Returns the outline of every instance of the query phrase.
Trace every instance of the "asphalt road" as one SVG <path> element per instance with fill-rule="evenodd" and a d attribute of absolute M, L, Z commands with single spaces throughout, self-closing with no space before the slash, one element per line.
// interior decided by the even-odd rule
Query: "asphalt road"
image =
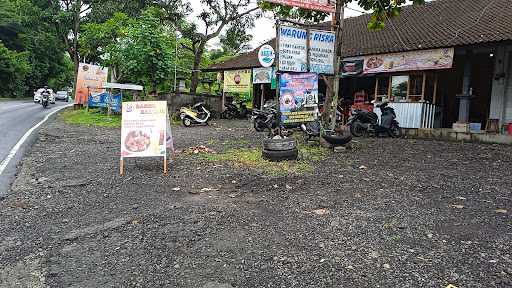
<path fill-rule="evenodd" d="M 30 100 L 14 100 L 12 101 L 0 101 L 0 163 L 6 158 L 12 149 L 28 130 L 45 118 L 45 116 L 56 109 L 67 104 L 66 102 L 58 102 L 55 104 L 50 104 L 50 109 L 43 109 L 42 106 L 34 103 Z M 16 170 L 16 166 L 22 158 L 24 153 L 33 141 L 36 134 L 34 130 L 31 136 L 24 143 L 3 172 L 0 171 L 0 198 L 8 192 L 10 184 L 15 176 Z"/>

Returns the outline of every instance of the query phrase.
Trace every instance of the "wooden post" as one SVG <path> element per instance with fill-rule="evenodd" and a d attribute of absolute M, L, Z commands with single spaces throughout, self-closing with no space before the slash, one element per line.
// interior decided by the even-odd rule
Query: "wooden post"
<path fill-rule="evenodd" d="M 425 92 L 426 82 L 426 74 L 424 71 L 423 76 L 422 91 L 421 100 L 424 101 Z"/>
<path fill-rule="evenodd" d="M 437 91 L 438 81 L 438 77 L 437 73 L 434 73 L 434 82 L 433 99 L 433 104 L 436 105 L 437 101 Z"/>
<path fill-rule="evenodd" d="M 124 160 L 122 156 L 120 159 L 120 175 L 123 176 L 124 174 Z"/>
<path fill-rule="evenodd" d="M 264 102 L 265 95 L 264 91 L 265 89 L 265 85 L 263 84 L 261 84 L 261 94 L 260 105 L 260 109 L 263 109 L 265 101 Z"/>
<path fill-rule="evenodd" d="M 167 158 L 168 157 L 164 156 L 164 175 L 167 175 L 168 173 L 168 167 Z"/>

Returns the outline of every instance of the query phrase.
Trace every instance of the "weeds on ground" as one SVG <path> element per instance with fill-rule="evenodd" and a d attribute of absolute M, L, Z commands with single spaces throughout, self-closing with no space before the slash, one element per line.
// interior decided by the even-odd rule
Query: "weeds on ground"
<path fill-rule="evenodd" d="M 117 128 L 121 126 L 121 115 L 113 115 L 109 116 L 103 113 L 100 113 L 100 111 L 91 109 L 88 111 L 82 109 L 80 110 L 68 110 L 61 114 L 61 116 L 65 123 L 74 125 L 95 126 L 104 127 Z"/>
<path fill-rule="evenodd" d="M 211 154 L 197 154 L 197 156 L 207 161 L 218 162 L 228 162 L 239 167 L 250 168 L 261 171 L 271 176 L 284 176 L 290 174 L 298 174 L 298 175 L 314 171 L 314 164 L 324 159 L 328 153 L 326 149 L 316 146 L 301 145 L 299 148 L 299 159 L 296 161 L 271 162 L 262 158 L 262 153 L 261 149 L 249 148 L 230 149 L 223 153 Z"/>

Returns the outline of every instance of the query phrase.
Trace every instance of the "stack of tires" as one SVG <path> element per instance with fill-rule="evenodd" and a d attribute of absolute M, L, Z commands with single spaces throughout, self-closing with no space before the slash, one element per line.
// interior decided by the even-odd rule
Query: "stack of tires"
<path fill-rule="evenodd" d="M 298 152 L 297 145 L 295 139 L 291 138 L 268 138 L 263 140 L 263 146 L 262 157 L 267 160 L 272 161 L 296 160 L 298 156 Z"/>

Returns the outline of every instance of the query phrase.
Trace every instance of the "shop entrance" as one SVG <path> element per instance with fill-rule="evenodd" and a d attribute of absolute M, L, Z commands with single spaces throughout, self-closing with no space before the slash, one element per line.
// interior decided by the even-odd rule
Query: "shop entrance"
<path fill-rule="evenodd" d="M 471 85 L 473 96 L 470 106 L 469 121 L 472 123 L 481 123 L 483 130 L 489 116 L 491 96 L 492 82 L 494 70 L 494 58 L 488 53 L 475 53 L 471 55 L 470 65 L 472 69 L 471 80 Z M 453 123 L 457 122 L 459 109 L 459 101 L 456 96 L 462 93 L 464 66 L 468 61 L 465 55 L 455 55 L 454 60 L 454 65 L 452 69 L 438 71 L 439 87 L 438 93 L 440 98 L 443 113 L 442 122 L 442 128 L 451 128 Z"/>

